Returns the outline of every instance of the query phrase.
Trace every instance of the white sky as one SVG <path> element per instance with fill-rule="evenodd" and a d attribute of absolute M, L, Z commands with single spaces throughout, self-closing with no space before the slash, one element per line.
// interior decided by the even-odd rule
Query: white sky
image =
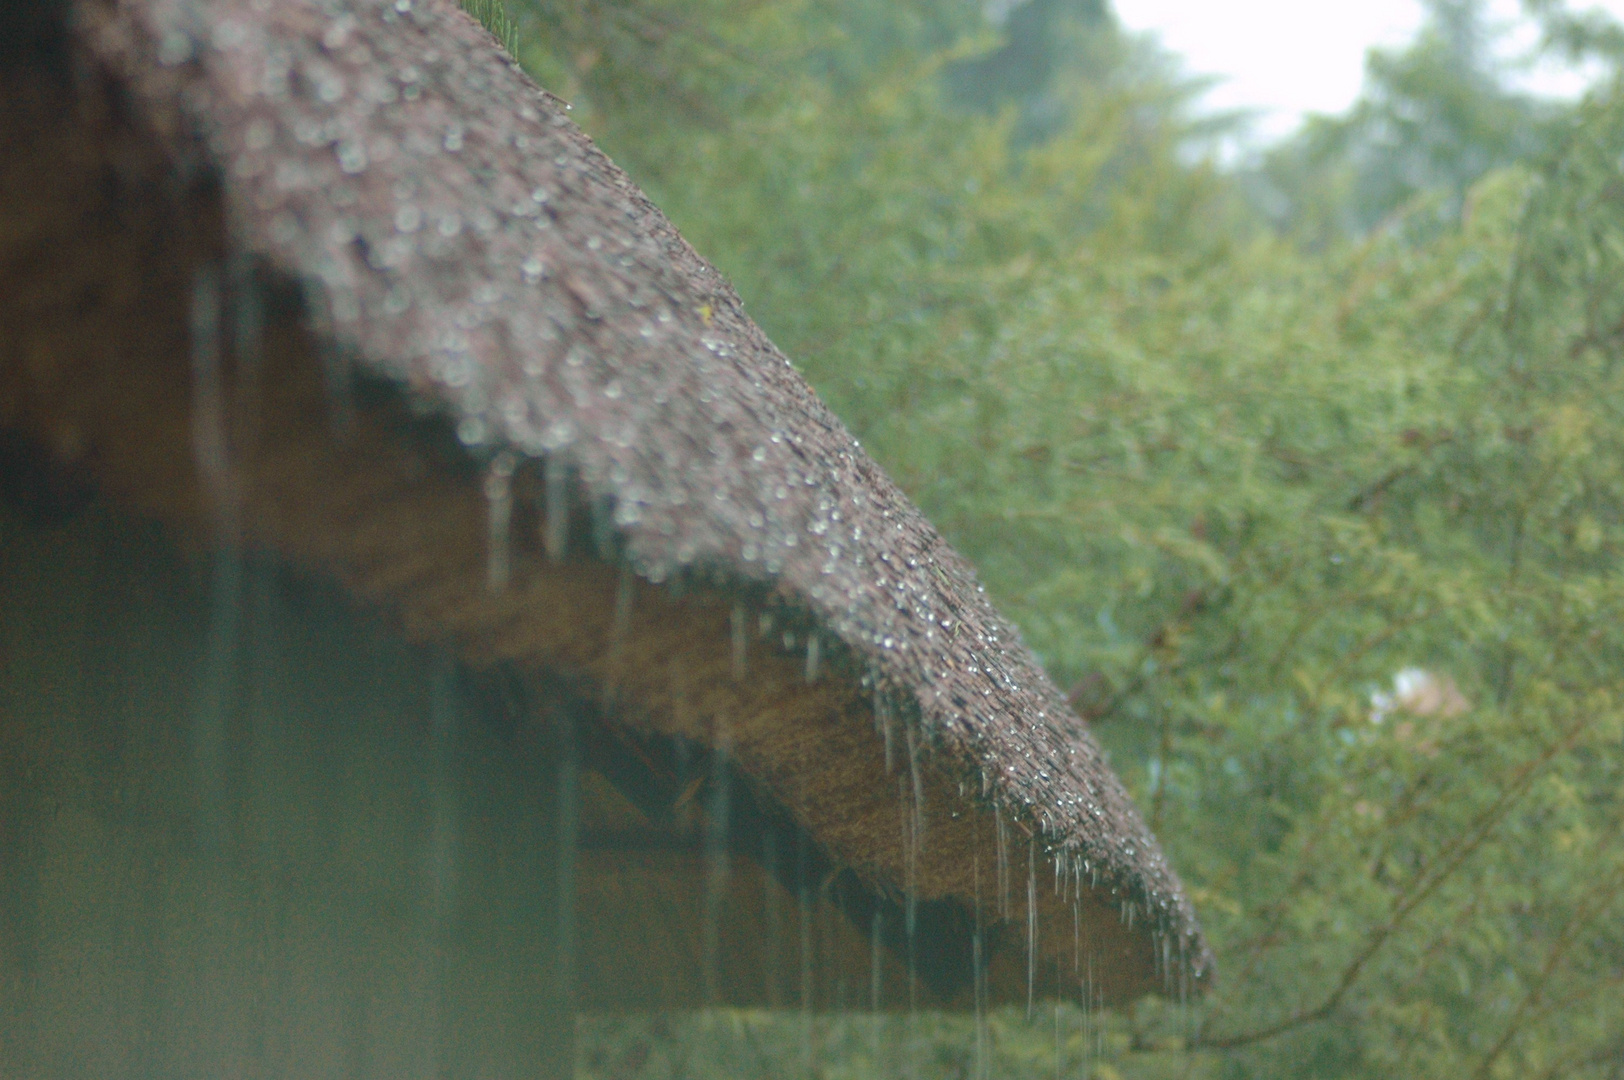
<path fill-rule="evenodd" d="M 1414 0 L 1113 0 L 1121 22 L 1131 30 L 1155 32 L 1167 48 L 1184 57 L 1190 73 L 1217 75 L 1225 80 L 1204 99 L 1213 109 L 1250 108 L 1261 110 L 1253 132 L 1263 141 L 1289 133 L 1307 112 L 1336 113 L 1352 104 L 1361 86 L 1365 51 L 1371 47 L 1400 45 L 1412 38 L 1422 22 L 1422 7 Z M 1526 81 L 1530 88 L 1545 92 L 1576 93 L 1583 83 L 1576 74 L 1547 70 L 1532 72 Z M 1517 0 L 1492 0 L 1491 11 L 1509 23 L 1521 22 Z M 1624 0 L 1581 0 L 1570 5 L 1576 9 L 1599 7 L 1624 19 Z M 1519 39 L 1526 48 L 1536 37 L 1526 23 L 1507 42 L 1513 49 Z"/>

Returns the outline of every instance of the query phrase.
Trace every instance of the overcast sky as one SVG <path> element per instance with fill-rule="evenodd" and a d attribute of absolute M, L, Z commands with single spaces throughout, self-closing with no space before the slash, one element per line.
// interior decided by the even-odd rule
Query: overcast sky
<path fill-rule="evenodd" d="M 1156 32 L 1166 47 L 1184 57 L 1191 72 L 1221 76 L 1224 80 L 1205 100 L 1215 108 L 1253 107 L 1262 111 L 1254 132 L 1263 140 L 1290 132 L 1307 112 L 1339 113 L 1355 100 L 1361 84 L 1365 51 L 1373 46 L 1399 45 L 1411 39 L 1423 20 L 1418 0 L 1170 0 L 1113 0 L 1120 19 L 1130 29 Z M 1529 75 L 1530 86 L 1543 91 L 1574 92 L 1580 80 L 1570 73 L 1543 71 Z M 1624 19 L 1624 0 L 1580 1 L 1573 8 L 1601 7 Z M 1500 18 L 1518 21 L 1517 0 L 1496 0 L 1490 5 Z M 1525 24 L 1519 38 L 1525 47 L 1535 37 Z M 1515 26 L 1508 47 L 1516 48 Z"/>

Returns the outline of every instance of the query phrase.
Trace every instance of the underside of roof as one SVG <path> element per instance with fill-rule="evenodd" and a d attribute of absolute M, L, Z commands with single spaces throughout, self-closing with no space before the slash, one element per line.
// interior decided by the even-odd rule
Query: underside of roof
<path fill-rule="evenodd" d="M 1101 752 L 960 559 L 866 455 L 744 313 L 726 283 L 474 22 L 444 1 L 88 0 L 74 7 L 64 62 L 9 61 L 1 76 L 0 424 L 44 448 L 60 476 L 84 475 L 116 503 L 198 541 L 264 549 L 388 615 L 409 640 L 447 645 L 468 666 L 535 686 L 565 684 L 602 719 L 604 807 L 633 791 L 631 824 L 646 832 L 685 795 L 661 779 L 660 755 L 681 744 L 724 756 L 768 829 L 812 843 L 833 903 L 854 926 L 851 964 L 867 967 L 867 921 L 877 912 L 894 954 L 908 925 L 940 951 L 927 1000 L 959 1008 L 1077 982 L 1085 953 L 1092 1000 L 1200 987 L 1210 964 L 1187 898 Z M 671 849 L 618 843 L 603 833 L 614 863 L 702 890 L 703 865 Z M 980 989 L 968 961 L 978 931 L 989 945 Z M 693 987 L 654 994 L 662 1001 L 693 1000 Z M 773 995 L 760 986 L 733 998 L 753 1004 Z"/>

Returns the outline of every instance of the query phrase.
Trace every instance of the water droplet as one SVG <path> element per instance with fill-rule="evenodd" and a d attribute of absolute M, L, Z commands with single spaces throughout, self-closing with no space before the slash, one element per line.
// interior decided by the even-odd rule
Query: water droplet
<path fill-rule="evenodd" d="M 407 203 L 397 208 L 394 220 L 395 228 L 402 233 L 414 233 L 421 227 L 423 218 L 421 210 L 414 204 Z"/>
<path fill-rule="evenodd" d="M 194 53 L 194 44 L 190 36 L 180 30 L 171 30 L 163 35 L 159 49 L 158 59 L 161 66 L 174 67 L 185 63 L 191 59 Z"/>
<path fill-rule="evenodd" d="M 471 446 L 483 444 L 487 440 L 488 430 L 484 419 L 476 415 L 463 418 L 457 426 L 457 434 L 459 439 L 464 445 Z"/>
<path fill-rule="evenodd" d="M 442 358 L 438 366 L 438 376 L 450 388 L 459 388 L 467 386 L 472 380 L 474 372 L 474 364 L 470 355 L 462 348 L 457 348 Z"/>
<path fill-rule="evenodd" d="M 234 50 L 241 47 L 246 42 L 248 35 L 247 27 L 241 22 L 234 19 L 228 19 L 216 26 L 212 34 L 212 43 L 215 48 L 221 50 Z"/>
<path fill-rule="evenodd" d="M 442 145 L 447 152 L 455 153 L 460 151 L 464 144 L 464 130 L 460 124 L 454 123 L 448 127 Z"/>
<path fill-rule="evenodd" d="M 325 49 L 331 52 L 341 49 L 348 42 L 349 36 L 356 26 L 356 18 L 350 14 L 344 14 L 333 20 L 324 33 L 322 39 L 322 44 Z"/>
<path fill-rule="evenodd" d="M 535 255 L 529 255 L 521 265 L 521 272 L 525 281 L 534 284 L 544 276 L 544 266 L 541 259 Z"/>
<path fill-rule="evenodd" d="M 638 524 L 642 518 L 642 505 L 634 498 L 624 498 L 617 504 L 614 515 L 614 521 L 618 526 L 629 527 Z"/>
<path fill-rule="evenodd" d="M 307 71 L 316 92 L 316 96 L 322 103 L 330 105 L 340 102 L 345 96 L 347 89 L 345 81 L 339 73 L 325 64 L 312 64 Z"/>
<path fill-rule="evenodd" d="M 364 171 L 369 163 L 365 147 L 357 140 L 346 140 L 339 143 L 337 149 L 337 156 L 341 169 L 347 174 L 358 174 Z"/>
<path fill-rule="evenodd" d="M 456 237 L 462 230 L 462 221 L 458 214 L 454 212 L 442 216 L 437 223 L 437 230 L 440 235 L 447 238 Z"/>
<path fill-rule="evenodd" d="M 244 141 L 246 149 L 255 152 L 261 152 L 269 148 L 274 142 L 275 130 L 271 123 L 261 118 L 250 122 L 245 132 Z"/>
<path fill-rule="evenodd" d="M 572 422 L 566 419 L 560 419 L 551 423 L 543 433 L 541 441 L 544 449 L 551 451 L 556 451 L 566 446 L 573 441 L 575 434 Z"/>

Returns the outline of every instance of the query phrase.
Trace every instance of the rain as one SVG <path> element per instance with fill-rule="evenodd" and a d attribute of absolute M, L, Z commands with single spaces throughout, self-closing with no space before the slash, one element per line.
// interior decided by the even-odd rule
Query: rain
<path fill-rule="evenodd" d="M 587 17 L 551 0 L 133 0 L 110 7 L 44 5 L 0 51 L 0 284 L 0 1077 L 674 1078 L 739 1076 L 1123 1080 L 1381 1071 L 1373 1019 L 1477 1075 L 1595 1075 L 1618 1060 L 1606 987 L 1616 980 L 1616 666 L 1610 418 L 1619 322 L 1610 202 L 1617 162 L 1600 93 L 1569 113 L 1506 89 L 1492 169 L 1393 192 L 1359 170 L 1393 147 L 1377 139 L 1328 179 L 1308 156 L 1236 164 L 1213 149 L 1239 119 L 1202 117 L 1176 63 L 1091 0 L 767 6 L 711 23 L 638 0 Z M 1476 15 L 1438 0 L 1409 61 L 1466 63 Z M 1548 8 L 1548 34 L 1603 57 L 1605 36 Z M 1395 324 L 1424 344 L 1390 372 L 1356 350 L 1396 347 Z M 1377 98 L 1322 127 L 1357 148 Z M 1564 1008 L 1579 1016 L 1576 1058 L 1548 1026 Z M 1479 413 L 1449 413 L 1456 397 L 1511 388 Z M 1329 308 L 1287 294 L 1336 286 Z"/>

